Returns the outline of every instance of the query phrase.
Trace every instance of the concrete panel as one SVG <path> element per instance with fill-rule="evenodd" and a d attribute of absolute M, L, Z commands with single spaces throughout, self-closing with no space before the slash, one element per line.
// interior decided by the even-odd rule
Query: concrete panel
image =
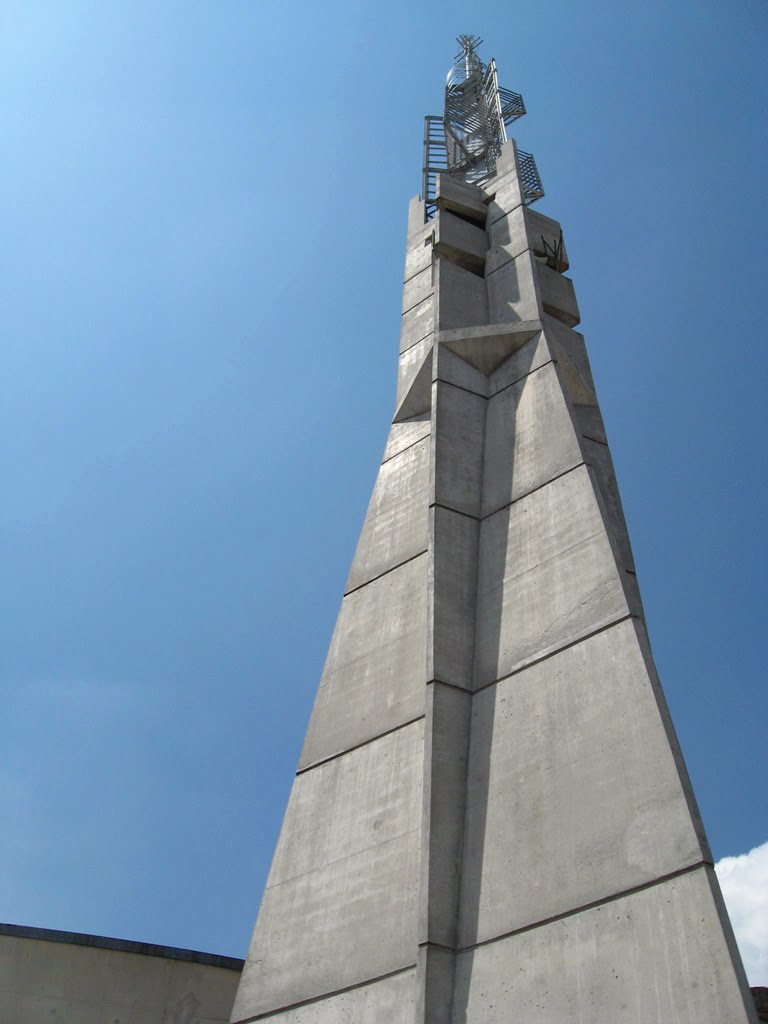
<path fill-rule="evenodd" d="M 419 949 L 418 962 L 418 974 L 419 996 L 414 1024 L 450 1024 L 451 1010 L 453 999 L 455 958 L 453 952 L 434 946 L 424 946 Z"/>
<path fill-rule="evenodd" d="M 519 207 L 523 204 L 523 197 L 516 166 L 511 160 L 507 173 L 501 173 L 486 186 L 486 193 L 494 195 L 487 205 L 486 230 L 490 233 L 493 224 Z M 501 169 L 503 165 L 499 161 L 497 165 Z"/>
<path fill-rule="evenodd" d="M 594 393 L 595 385 L 583 335 L 564 324 L 559 320 L 545 313 L 542 318 L 542 322 L 546 336 L 554 345 L 553 351 L 556 357 L 561 350 L 576 369 L 587 387 Z"/>
<path fill-rule="evenodd" d="M 429 439 L 424 439 L 381 465 L 345 589 L 348 593 L 424 550 L 428 547 L 429 459 Z"/>
<path fill-rule="evenodd" d="M 486 516 L 582 462 L 583 458 L 577 435 L 562 390 L 554 364 L 549 363 L 488 400 L 483 481 L 482 515 Z"/>
<path fill-rule="evenodd" d="M 421 367 L 430 353 L 432 346 L 432 336 L 428 336 L 404 352 L 399 356 L 395 406 L 398 407 L 412 385 Z"/>
<path fill-rule="evenodd" d="M 407 281 L 431 265 L 432 261 L 433 236 L 434 230 L 433 221 L 421 225 L 419 229 L 408 237 L 404 273 L 404 281 Z"/>
<path fill-rule="evenodd" d="M 474 699 L 462 892 L 461 947 L 513 931 L 638 886 L 702 861 L 704 857 L 636 632 L 635 620 L 626 620 L 477 694 Z"/>
<path fill-rule="evenodd" d="M 434 297 L 429 297 L 402 316 L 400 352 L 403 352 L 419 341 L 431 334 L 434 329 Z"/>
<path fill-rule="evenodd" d="M 464 822 L 467 759 L 472 697 L 470 693 L 436 682 L 428 686 L 424 778 L 419 943 L 429 942 L 451 948 L 456 945 Z"/>
<path fill-rule="evenodd" d="M 438 325 L 440 329 L 448 329 L 483 325 L 488 323 L 488 302 L 485 279 L 443 258 L 437 261 L 436 271 L 438 306 Z"/>
<path fill-rule="evenodd" d="M 436 189 L 436 202 L 440 211 L 452 211 L 473 218 L 481 223 L 485 221 L 486 212 L 485 193 L 481 188 L 446 174 L 442 174 L 437 176 Z"/>
<path fill-rule="evenodd" d="M 607 526 L 611 531 L 618 550 L 623 567 L 635 572 L 635 565 L 610 451 L 608 446 L 586 438 L 581 441 L 585 452 L 585 460 L 592 466 L 605 508 Z"/>
<path fill-rule="evenodd" d="M 747 1024 L 755 1019 L 746 1008 L 746 992 L 740 986 L 722 930 L 707 874 L 711 869 L 704 867 L 609 903 L 481 947 L 457 957 L 457 983 L 452 1024 L 508 1024 L 512 1020 L 533 1024 L 560 1024 L 579 1021 L 585 1024 Z"/>
<path fill-rule="evenodd" d="M 484 268 L 488 241 L 485 230 L 445 210 L 440 212 L 434 222 L 435 228 L 435 250 L 439 254 L 461 262 L 465 262 Z"/>
<path fill-rule="evenodd" d="M 343 600 L 308 729 L 300 762 L 303 768 L 364 742 L 387 730 L 395 728 L 423 713 L 427 662 L 427 557 L 425 553 L 349 595 Z"/>
<path fill-rule="evenodd" d="M 478 326 L 444 330 L 438 332 L 438 347 L 449 350 L 487 377 L 491 376 L 505 364 L 536 335 L 540 333 L 541 327 L 540 321 L 535 320 L 482 325 Z"/>
<path fill-rule="evenodd" d="M 495 221 L 488 229 L 489 249 L 486 258 L 485 266 L 486 276 L 511 259 L 516 257 L 528 249 L 532 250 L 537 256 L 547 256 L 547 245 L 550 253 L 557 249 L 560 239 L 561 226 L 558 222 L 537 212 L 526 206 L 519 206 L 510 214 Z M 569 264 L 564 245 L 561 254 L 562 270 L 566 270 Z"/>
<path fill-rule="evenodd" d="M 384 1024 L 414 1024 L 414 1008 L 417 996 L 415 968 L 329 997 L 320 999 L 284 1012 L 271 1015 L 267 1018 L 267 1024 Z"/>
<path fill-rule="evenodd" d="M 284 1007 L 374 979 L 414 964 L 418 924 L 418 892 L 422 803 L 423 721 L 416 722 L 296 777 L 237 997 L 233 1019 L 240 1019 Z"/>
<path fill-rule="evenodd" d="M 433 267 L 430 265 L 406 282 L 403 289 L 402 312 L 405 313 L 415 307 L 432 293 L 434 288 Z"/>
<path fill-rule="evenodd" d="M 202 1024 L 227 1024 L 240 976 L 239 971 L 204 964 L 91 946 L 69 941 L 49 941 L 3 934 L 0 938 L 0 1020 L 9 1024 L 39 1024 L 43 1021 L 79 1024 L 102 1024 L 118 1020 L 127 1024 L 176 1024 L 183 1021 L 198 1021 Z"/>
<path fill-rule="evenodd" d="M 484 520 L 481 527 L 478 584 L 478 604 L 475 659 L 475 685 L 491 682 L 533 660 L 572 642 L 630 611 L 602 517 L 589 468 L 583 465 Z"/>
<path fill-rule="evenodd" d="M 487 376 L 450 350 L 444 345 L 437 345 L 435 352 L 436 357 L 433 364 L 433 379 L 457 385 L 486 398 L 487 386 Z"/>
<path fill-rule="evenodd" d="M 542 334 L 538 333 L 524 344 L 511 358 L 506 361 L 489 377 L 487 391 L 490 398 L 504 388 L 515 383 L 526 375 L 553 360 L 549 345 Z"/>
<path fill-rule="evenodd" d="M 425 437 L 429 436 L 431 429 L 431 416 L 428 412 L 403 422 L 393 424 L 390 430 L 382 461 L 387 461 Z"/>
<path fill-rule="evenodd" d="M 428 594 L 429 616 L 427 662 L 427 676 L 470 689 L 472 684 L 478 549 L 480 525 L 477 520 L 436 506 L 432 512 L 431 579 Z"/>
<path fill-rule="evenodd" d="M 501 323 L 538 320 L 541 315 L 538 288 L 538 281 L 534 265 L 534 259 L 530 252 L 525 252 L 520 256 L 506 263 L 487 278 L 489 318 L 492 323 Z"/>
<path fill-rule="evenodd" d="M 560 320 L 568 326 L 574 326 L 580 322 L 580 316 L 572 280 L 566 277 L 542 263 L 537 264 L 542 305 L 545 312 Z"/>
<path fill-rule="evenodd" d="M 607 444 L 606 434 L 601 414 L 599 408 L 573 405 L 574 420 L 577 424 L 582 436 L 596 441 L 603 444 Z"/>
<path fill-rule="evenodd" d="M 486 399 L 459 388 L 439 381 L 435 384 L 436 402 L 433 414 L 434 419 L 432 501 L 475 516 L 480 515 L 483 462 L 482 456 L 486 413 Z"/>

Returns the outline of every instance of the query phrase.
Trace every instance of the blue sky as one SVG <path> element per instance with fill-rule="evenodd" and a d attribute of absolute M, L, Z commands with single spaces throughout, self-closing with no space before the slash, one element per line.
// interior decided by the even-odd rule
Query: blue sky
<path fill-rule="evenodd" d="M 490 0 L 477 11 L 453 0 L 359 4 L 222 0 L 121 4 L 8 0 L 0 7 L 0 107 L 5 139 L 0 211 L 0 278 L 3 529 L 0 920 L 245 955 L 319 675 L 392 412 L 407 200 L 420 186 L 422 117 L 438 111 L 458 32 L 480 33 L 505 85 L 524 94 L 529 112 L 514 134 L 534 154 L 548 194 L 538 207 L 563 223 L 589 350 L 625 504 L 655 655 L 716 857 L 742 854 L 768 840 L 765 800 L 766 359 L 765 50 L 768 10 L 762 0 L 656 0 L 640 5 L 546 0 L 522 7 Z"/>

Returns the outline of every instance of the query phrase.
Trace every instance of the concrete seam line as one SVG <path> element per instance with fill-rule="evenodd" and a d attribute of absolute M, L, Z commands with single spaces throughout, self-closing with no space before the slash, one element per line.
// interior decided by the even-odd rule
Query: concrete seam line
<path fill-rule="evenodd" d="M 393 455 L 383 459 L 381 463 L 382 466 L 391 461 L 399 455 L 413 447 L 429 437 L 431 433 L 431 424 L 430 426 L 430 430 L 424 435 L 400 450 Z"/>
<path fill-rule="evenodd" d="M 433 677 L 432 679 L 427 680 L 425 686 L 436 685 L 441 685 L 449 687 L 470 695 L 471 696 L 475 691 L 461 685 L 445 681 L 445 680 Z"/>
<path fill-rule="evenodd" d="M 544 363 L 527 372 L 497 391 L 492 395 L 488 396 L 488 402 L 510 388 L 513 387 L 528 377 L 550 365 L 556 365 L 558 360 L 551 358 Z"/>
<path fill-rule="evenodd" d="M 481 521 L 480 517 L 474 515 L 452 507 L 439 502 L 432 502 L 429 506 L 430 509 L 437 508 L 471 519 L 476 522 L 480 522 Z"/>
<path fill-rule="evenodd" d="M 610 894 L 605 897 L 563 912 L 520 927 L 456 950 L 457 955 L 518 935 L 579 914 L 586 911 L 600 907 L 636 893 L 641 892 L 694 871 L 710 866 L 708 861 L 700 860 L 695 863 L 658 877 L 651 881 Z"/>
<path fill-rule="evenodd" d="M 434 334 L 434 330 L 431 330 L 425 334 L 425 335 L 406 347 L 405 349 L 401 349 L 399 353 L 399 357 L 401 357 L 407 352 L 418 345 L 427 338 Z"/>
<path fill-rule="evenodd" d="M 240 1019 L 232 1024 L 251 1024 L 256 1021 L 264 1020 L 292 1009 L 313 1004 L 378 982 L 417 968 L 415 962 L 373 978 L 364 980 L 341 988 L 276 1008 L 257 1015 Z"/>
<path fill-rule="evenodd" d="M 582 458 L 582 460 L 565 470 L 552 477 L 545 482 L 535 487 L 495 510 L 480 518 L 481 523 L 502 511 L 504 511 L 513 505 L 546 487 L 583 466 L 587 466 L 587 464 Z"/>
<path fill-rule="evenodd" d="M 488 273 L 486 275 L 486 280 L 496 272 L 515 260 L 520 256 L 529 251 L 536 252 L 528 245 L 514 256 L 510 256 Z M 495 224 L 499 221 L 494 221 L 493 224 Z M 492 247 L 495 248 L 502 248 L 500 247 Z M 487 250 L 491 252 L 491 249 Z"/>
<path fill-rule="evenodd" d="M 427 547 L 386 570 L 367 580 L 363 583 L 344 592 L 343 597 L 344 598 L 360 590 L 371 583 L 382 578 L 428 552 L 428 547 Z"/>
<path fill-rule="evenodd" d="M 432 290 L 432 291 L 425 296 L 420 300 L 409 307 L 402 312 L 401 316 L 404 316 L 408 313 L 415 309 L 419 306 L 424 302 L 434 297 L 434 284 Z"/>
<path fill-rule="evenodd" d="M 594 443 L 596 443 L 605 447 L 609 447 L 608 442 L 606 441 L 602 441 L 598 439 L 591 437 L 585 434 L 581 434 L 583 438 Z M 579 408 L 577 405 L 575 408 Z"/>
<path fill-rule="evenodd" d="M 490 682 L 482 684 L 472 691 L 474 694 L 505 681 L 523 672 L 532 667 L 560 654 L 565 651 L 598 635 L 626 621 L 640 617 L 631 612 L 622 615 L 577 638 L 567 642 L 557 649 L 543 654 L 539 657 L 534 658 L 518 668 Z"/>
<path fill-rule="evenodd" d="M 302 775 L 314 769 L 329 763 L 347 754 L 355 751 L 391 734 L 409 726 L 425 718 L 425 714 L 423 713 L 378 734 L 317 761 L 302 768 L 297 769 L 296 776 Z"/>
<path fill-rule="evenodd" d="M 457 389 L 483 399 L 487 401 L 487 396 L 482 393 L 471 389 L 444 378 L 438 375 L 435 382 L 444 384 L 444 385 L 453 387 Z"/>

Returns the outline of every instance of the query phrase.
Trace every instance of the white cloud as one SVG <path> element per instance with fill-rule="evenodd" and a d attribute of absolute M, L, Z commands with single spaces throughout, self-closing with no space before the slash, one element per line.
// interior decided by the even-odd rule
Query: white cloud
<path fill-rule="evenodd" d="M 752 986 L 768 986 L 768 841 L 742 855 L 722 858 L 715 867 L 749 981 Z"/>

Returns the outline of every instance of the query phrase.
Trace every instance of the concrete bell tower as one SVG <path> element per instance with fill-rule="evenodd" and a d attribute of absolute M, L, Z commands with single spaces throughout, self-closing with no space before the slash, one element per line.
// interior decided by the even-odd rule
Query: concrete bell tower
<path fill-rule="evenodd" d="M 426 120 L 423 197 L 410 201 L 399 366 L 393 422 L 345 591 L 233 1014 L 233 1021 L 286 1024 L 743 1024 L 756 1018 L 690 785 L 651 656 L 630 545 L 583 337 L 560 224 L 530 208 L 543 193 L 534 160 L 506 138 L 506 127 L 525 111 L 521 97 L 498 86 L 495 64 L 481 62 L 474 37 L 460 37 L 461 51 L 447 80 L 445 115 Z"/>

